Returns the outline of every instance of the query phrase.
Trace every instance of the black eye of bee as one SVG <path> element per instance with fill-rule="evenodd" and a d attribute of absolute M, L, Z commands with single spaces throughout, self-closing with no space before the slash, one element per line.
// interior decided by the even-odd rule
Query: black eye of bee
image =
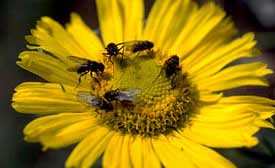
<path fill-rule="evenodd" d="M 67 70 L 73 72 L 77 72 L 79 75 L 80 73 L 79 80 L 77 87 L 78 87 L 81 82 L 81 77 L 87 74 L 88 73 L 90 73 L 90 76 L 96 80 L 99 84 L 99 81 L 95 78 L 93 77 L 93 73 L 97 73 L 95 74 L 100 75 L 104 72 L 105 66 L 101 63 L 94 61 L 93 61 L 83 58 L 72 56 L 68 56 L 68 59 L 77 64 L 76 66 L 68 68 Z"/>

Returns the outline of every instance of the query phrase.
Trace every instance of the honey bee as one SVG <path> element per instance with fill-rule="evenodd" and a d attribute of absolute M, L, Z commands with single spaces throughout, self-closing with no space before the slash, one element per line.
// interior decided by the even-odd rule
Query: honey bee
<path fill-rule="evenodd" d="M 173 55 L 168 59 L 167 59 L 162 67 L 160 72 L 156 79 L 154 81 L 158 78 L 163 71 L 165 71 L 165 77 L 169 79 L 171 78 L 169 77 L 172 77 L 171 82 L 172 87 L 174 88 L 175 86 L 174 81 L 176 76 L 181 70 L 181 68 L 179 64 L 179 57 L 177 55 Z"/>
<path fill-rule="evenodd" d="M 100 98 L 90 94 L 89 92 L 79 91 L 77 94 L 78 100 L 83 103 L 89 106 L 94 106 L 99 108 L 103 110 L 106 110 L 108 113 L 108 111 L 112 111 L 113 109 L 113 105 L 109 102 L 105 100 L 102 98 Z"/>
<path fill-rule="evenodd" d="M 79 74 L 80 75 L 79 78 L 78 82 L 77 87 L 80 85 L 81 81 L 81 77 L 87 74 L 88 73 L 90 73 L 90 76 L 96 80 L 99 83 L 98 79 L 93 77 L 93 73 L 96 73 L 96 75 L 100 75 L 104 72 L 105 66 L 101 63 L 87 59 L 74 56 L 68 56 L 67 58 L 73 62 L 79 64 L 73 67 L 68 68 L 67 70 L 71 72 L 75 72 Z"/>
<path fill-rule="evenodd" d="M 168 58 L 165 62 L 162 68 L 163 69 L 165 70 L 165 74 L 167 78 L 171 77 L 172 75 L 176 76 L 174 75 L 177 74 L 181 69 L 181 67 L 179 65 L 179 57 L 176 55 L 171 56 L 169 59 Z"/>
<path fill-rule="evenodd" d="M 127 89 L 120 89 L 110 90 L 106 92 L 103 96 L 106 100 L 110 102 L 114 101 L 118 101 L 123 104 L 133 104 L 137 102 L 137 95 L 141 92 L 140 89 L 134 88 L 131 88 Z"/>
<path fill-rule="evenodd" d="M 140 52 L 140 51 L 149 50 L 153 48 L 154 47 L 154 43 L 150 41 L 146 41 L 137 40 L 133 41 L 128 41 L 115 44 L 116 43 L 109 43 L 105 49 L 106 49 L 106 53 L 102 53 L 105 55 L 109 57 L 110 62 L 112 62 L 111 59 L 112 57 L 116 57 L 119 55 L 121 55 L 122 58 L 121 59 L 123 60 L 124 51 L 129 51 L 133 53 Z"/>

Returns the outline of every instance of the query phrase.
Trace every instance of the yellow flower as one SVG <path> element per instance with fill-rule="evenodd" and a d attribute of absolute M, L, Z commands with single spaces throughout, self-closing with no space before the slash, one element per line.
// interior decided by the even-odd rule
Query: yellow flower
<path fill-rule="evenodd" d="M 275 100 L 251 95 L 224 96 L 223 91 L 243 86 L 253 85 L 264 86 L 269 85 L 262 77 L 273 72 L 263 62 L 257 62 L 228 66 L 226 65 L 238 59 L 255 55 L 255 42 L 253 33 L 248 33 L 238 38 L 234 38 L 237 32 L 232 22 L 221 8 L 212 2 L 207 3 L 201 7 L 191 0 L 157 0 L 144 24 L 144 8 L 142 0 L 97 0 L 97 5 L 102 41 L 74 12 L 71 16 L 71 22 L 64 28 L 58 23 L 48 17 L 42 17 L 37 26 L 26 39 L 29 43 L 28 50 L 20 53 L 17 65 L 39 76 L 49 82 L 26 82 L 18 86 L 15 90 L 12 106 L 17 111 L 23 113 L 44 115 L 28 124 L 24 129 L 25 141 L 30 142 L 38 142 L 44 145 L 44 149 L 65 147 L 75 143 L 79 143 L 66 161 L 66 167 L 90 167 L 103 154 L 103 167 L 164 167 L 186 167 L 221 168 L 236 167 L 232 163 L 208 147 L 228 148 L 239 147 L 251 147 L 257 144 L 258 140 L 254 135 L 262 127 L 273 128 L 272 124 L 265 120 L 274 115 Z M 116 44 L 135 40 L 147 40 L 154 43 L 154 48 L 140 52 L 124 51 L 123 60 L 120 54 L 110 59 L 104 55 L 106 45 L 112 42 Z M 67 56 L 76 56 L 103 63 L 106 67 L 103 74 L 83 77 L 78 87 L 79 74 L 67 70 L 75 65 Z M 137 89 L 141 92 L 134 95 L 129 103 L 108 101 L 103 98 L 104 94 L 112 89 Z M 102 106 L 91 103 L 92 100 L 96 101 L 103 100 L 113 106 L 113 110 L 100 109 Z M 179 56 L 180 62 L 179 66 L 175 63 L 168 67 L 167 60 L 173 55 Z M 128 43 L 122 45 L 126 50 Z M 171 75 L 167 72 L 172 68 Z"/>

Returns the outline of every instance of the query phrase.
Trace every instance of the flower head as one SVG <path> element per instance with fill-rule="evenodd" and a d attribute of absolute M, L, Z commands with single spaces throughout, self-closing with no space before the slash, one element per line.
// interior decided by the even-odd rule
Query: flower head
<path fill-rule="evenodd" d="M 248 33 L 238 38 L 233 38 L 237 32 L 232 22 L 221 8 L 212 2 L 207 3 L 201 7 L 191 0 L 163 1 L 157 0 L 154 5 L 144 25 L 143 0 L 128 1 L 124 0 L 97 0 L 98 13 L 102 40 L 74 12 L 71 16 L 71 22 L 64 28 L 57 22 L 48 17 L 42 17 L 37 26 L 26 39 L 29 43 L 28 50 L 20 53 L 17 65 L 43 78 L 49 82 L 27 82 L 19 85 L 15 90 L 12 107 L 18 112 L 44 115 L 28 124 L 24 129 L 25 141 L 30 142 L 39 142 L 46 148 L 59 148 L 78 143 L 66 162 L 66 167 L 90 167 L 103 153 L 103 167 L 132 167 L 183 167 L 235 167 L 232 163 L 208 147 L 228 148 L 233 147 L 250 147 L 256 145 L 258 141 L 254 134 L 262 127 L 273 128 L 272 124 L 264 120 L 274 115 L 275 101 L 267 98 L 250 95 L 224 96 L 223 91 L 243 86 L 255 85 L 264 86 L 269 85 L 262 77 L 273 72 L 263 62 L 257 62 L 228 66 L 228 64 L 240 58 L 255 56 L 255 42 L 253 33 Z"/>

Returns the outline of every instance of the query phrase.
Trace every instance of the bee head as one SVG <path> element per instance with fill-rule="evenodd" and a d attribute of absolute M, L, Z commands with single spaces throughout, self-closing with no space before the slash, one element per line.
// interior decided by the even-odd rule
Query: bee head
<path fill-rule="evenodd" d="M 179 65 L 179 57 L 176 55 L 171 56 L 168 60 L 168 61 L 170 64 Z"/>
<path fill-rule="evenodd" d="M 114 43 L 109 43 L 106 48 L 108 54 L 111 55 L 117 55 L 119 51 L 119 50 L 116 44 Z"/>
<path fill-rule="evenodd" d="M 150 41 L 145 41 L 145 42 L 148 47 L 148 49 L 150 49 L 154 47 L 154 43 Z"/>

